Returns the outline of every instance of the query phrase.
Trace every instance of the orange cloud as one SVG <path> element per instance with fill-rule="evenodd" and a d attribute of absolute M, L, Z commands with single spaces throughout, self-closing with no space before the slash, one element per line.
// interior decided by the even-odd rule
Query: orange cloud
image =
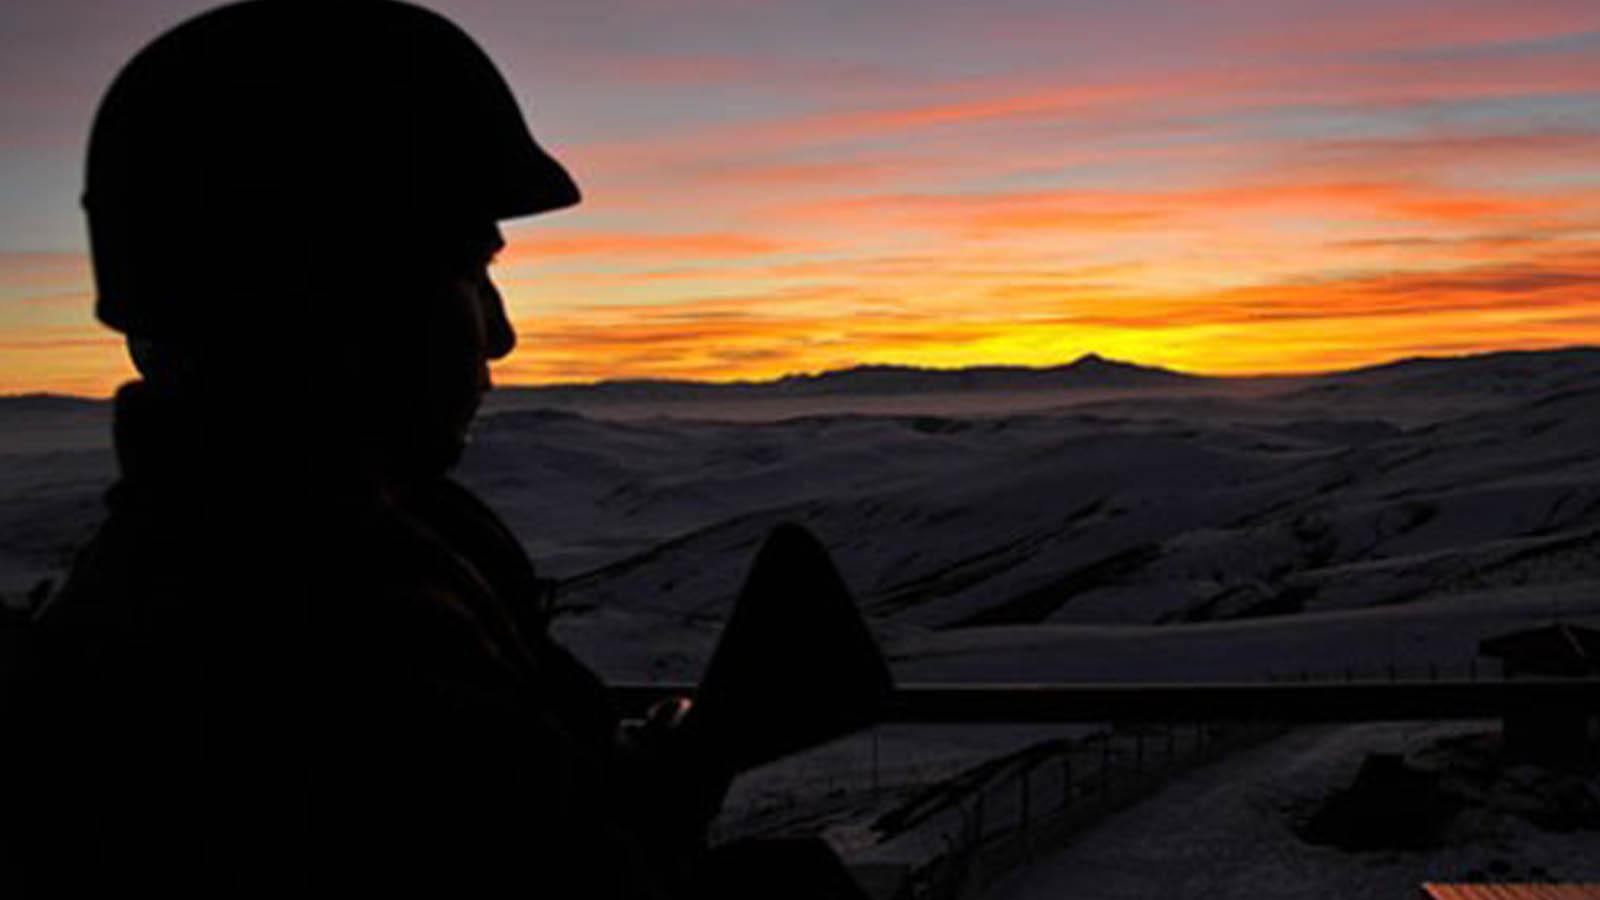
<path fill-rule="evenodd" d="M 607 256 L 622 260 L 672 258 L 707 260 L 771 255 L 805 248 L 775 239 L 727 233 L 670 234 L 584 232 L 514 233 L 507 235 L 508 244 L 498 259 L 507 264 L 517 264 L 557 258 Z"/>
<path fill-rule="evenodd" d="M 1377 361 L 1424 349 L 1443 350 L 1440 335 L 1469 342 L 1477 349 L 1564 345 L 1600 341 L 1600 316 L 1588 317 L 1597 304 L 1600 260 L 1592 257 L 1565 265 L 1533 258 L 1517 264 L 1465 267 L 1441 272 L 1376 272 L 1175 295 L 1144 295 L 1127 285 L 1082 283 L 1070 291 L 1053 282 L 994 284 L 987 291 L 996 303 L 921 304 L 914 298 L 886 308 L 872 294 L 845 287 L 829 300 L 826 289 L 727 298 L 675 307 L 642 306 L 569 311 L 524 323 L 529 353 L 502 366 L 500 380 L 539 381 L 640 377 L 758 378 L 870 362 L 952 365 L 991 363 L 1053 364 L 1090 350 L 1207 372 L 1302 371 Z"/>
<path fill-rule="evenodd" d="M 50 293 L 69 288 L 81 289 L 91 284 L 92 276 L 88 254 L 81 252 L 30 251 L 18 252 L 0 252 L 0 297 L 32 293 Z"/>
<path fill-rule="evenodd" d="M 1480 224 L 1485 221 L 1542 217 L 1595 209 L 1594 191 L 1537 194 L 1446 186 L 1422 181 L 1385 181 L 1258 181 L 1199 188 L 1162 191 L 1056 190 L 977 194 L 913 194 L 872 196 L 803 204 L 774 214 L 783 218 L 831 222 L 840 228 L 869 229 L 887 222 L 969 235 L 1005 238 L 1033 230 L 1106 234 L 1184 224 L 1211 229 L 1249 215 L 1305 215 L 1328 219 L 1336 216 L 1368 221 L 1411 221 L 1450 224 Z"/>
<path fill-rule="evenodd" d="M 134 376 L 134 371 L 124 352 L 122 339 L 106 330 L 92 326 L 37 326 L 19 337 L 15 330 L 7 329 L 0 343 L 0 394 L 48 391 L 95 396 L 109 395 L 118 384 Z"/>
<path fill-rule="evenodd" d="M 1094 81 L 1075 71 L 983 79 L 963 79 L 923 85 L 922 96 L 942 98 L 934 101 L 889 101 L 863 108 L 840 108 L 704 127 L 685 133 L 661 135 L 651 141 L 599 142 L 572 148 L 575 156 L 612 170 L 633 167 L 656 172 L 682 164 L 724 158 L 736 161 L 760 154 L 831 145 L 849 145 L 936 128 L 965 127 L 981 144 L 984 138 L 972 127 L 1001 122 L 1056 122 L 1072 125 L 1079 138 L 1100 129 L 1139 133 L 1173 125 L 1175 118 L 1292 107 L 1351 109 L 1589 93 L 1600 80 L 1600 58 L 1580 52 L 1538 54 L 1508 54 L 1464 65 L 1457 61 L 1412 56 L 1308 61 L 1299 55 L 1282 62 L 1253 61 L 1249 66 L 1209 61 L 1184 70 L 1148 76 Z"/>

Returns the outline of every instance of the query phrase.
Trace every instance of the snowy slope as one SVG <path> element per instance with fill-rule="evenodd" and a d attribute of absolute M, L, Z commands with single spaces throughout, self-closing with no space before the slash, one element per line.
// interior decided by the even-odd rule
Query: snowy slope
<path fill-rule="evenodd" d="M 1368 752 L 1406 753 L 1417 756 L 1434 744 L 1482 732 L 1484 723 L 1393 724 L 1388 723 L 1303 730 L 1195 772 L 1168 786 L 1161 794 L 1100 824 L 1030 867 L 1015 872 L 986 893 L 1002 900 L 1174 898 L 1254 897 L 1305 900 L 1415 897 L 1422 882 L 1594 882 L 1600 879 L 1600 856 L 1593 853 L 1593 832 L 1556 833 L 1539 829 L 1525 819 L 1496 809 L 1472 809 L 1457 817 L 1440 845 L 1423 851 L 1350 851 L 1304 843 L 1293 830 L 1301 819 L 1330 793 L 1349 785 Z"/>
<path fill-rule="evenodd" d="M 628 417 L 527 408 L 528 391 L 492 399 L 458 475 L 507 517 L 545 572 L 564 579 L 557 632 L 611 672 L 684 677 L 698 666 L 763 534 L 779 520 L 804 521 L 824 539 L 883 636 L 911 647 L 939 634 L 1043 625 L 1156 627 L 1412 604 L 1517 586 L 1558 587 L 1595 581 L 1600 508 L 1600 350 L 1574 350 L 1423 360 L 1315 377 L 1242 380 L 1198 379 L 1093 359 L 1051 370 L 1000 369 L 950 373 L 884 368 L 725 388 L 743 399 L 684 402 L 679 386 L 644 419 L 658 388 L 632 389 Z M 5 468 L 0 485 L 0 594 L 10 602 L 61 566 L 99 517 L 99 494 L 112 475 L 107 406 L 51 398 L 0 398 Z M 826 402 L 827 414 L 793 416 Z M 1039 379 L 1055 379 L 1068 387 L 1038 388 Z"/>
<path fill-rule="evenodd" d="M 1392 388 L 1399 416 L 1373 419 L 1369 396 L 1350 413 L 1331 400 L 1308 419 L 1303 388 L 1274 396 L 1166 399 L 1160 396 L 1066 407 L 1060 412 L 964 419 L 830 418 L 745 425 L 739 433 L 783 449 L 743 470 L 739 482 L 714 488 L 751 491 L 740 511 L 567 582 L 561 599 L 575 613 L 559 625 L 564 634 L 636 673 L 641 663 L 589 629 L 646 642 L 675 627 L 707 633 L 728 608 L 759 537 L 778 520 L 799 520 L 819 532 L 887 638 L 936 629 L 1045 623 L 1136 625 L 1190 623 L 1396 605 L 1500 587 L 1583 584 L 1600 577 L 1600 365 L 1573 376 L 1571 354 L 1558 354 L 1551 365 L 1567 374 L 1553 380 L 1516 355 L 1511 369 L 1537 381 L 1528 391 L 1505 389 L 1514 376 L 1494 379 L 1484 395 L 1456 388 L 1475 411 L 1439 404 L 1434 421 L 1416 421 L 1441 382 L 1437 372 Z M 834 458 L 848 459 L 848 477 L 828 468 Z M 676 650 L 692 656 L 704 633 Z M 680 434 L 713 426 L 678 423 Z M 873 461 L 870 446 L 890 449 Z"/>
<path fill-rule="evenodd" d="M 0 604 L 16 604 L 42 581 L 59 576 L 70 561 L 74 548 L 87 539 L 104 514 L 100 497 L 115 474 L 115 461 L 109 445 L 110 403 L 37 395 L 0 398 L 0 567 Z"/>

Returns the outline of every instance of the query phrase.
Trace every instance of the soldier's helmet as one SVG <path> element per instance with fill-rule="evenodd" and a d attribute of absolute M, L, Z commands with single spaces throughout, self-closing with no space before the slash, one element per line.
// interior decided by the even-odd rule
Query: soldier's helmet
<path fill-rule="evenodd" d="M 464 222 L 506 219 L 570 206 L 580 199 L 573 179 L 531 136 L 512 92 L 487 55 L 457 26 L 433 12 L 392 0 L 251 0 L 210 11 L 173 28 L 139 52 L 119 73 L 99 108 L 90 137 L 83 204 L 87 214 L 97 288 L 97 316 L 126 334 L 181 338 L 239 325 L 238 310 L 218 309 L 219 280 L 260 282 L 284 293 L 278 270 L 306 272 L 330 256 L 358 257 L 369 249 L 421 247 Z"/>

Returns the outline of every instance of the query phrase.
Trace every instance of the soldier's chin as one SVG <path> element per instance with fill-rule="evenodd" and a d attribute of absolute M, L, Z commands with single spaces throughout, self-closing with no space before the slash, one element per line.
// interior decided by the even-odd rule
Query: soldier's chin
<path fill-rule="evenodd" d="M 417 434 L 411 443 L 414 466 L 409 467 L 420 474 L 439 474 L 455 466 L 460 460 L 471 439 L 470 432 L 482 395 L 476 392 L 470 400 L 457 403 L 448 411 L 434 416 L 425 434 Z"/>
<path fill-rule="evenodd" d="M 386 461 L 385 466 L 393 476 L 403 480 L 435 477 L 443 474 L 458 464 L 469 439 L 464 431 L 437 431 L 426 434 L 412 434 L 409 440 L 392 442 L 381 455 Z"/>
<path fill-rule="evenodd" d="M 442 473 L 456 466 L 460 461 L 470 440 L 468 432 L 464 429 L 442 436 L 429 448 L 429 457 L 421 462 L 434 473 Z"/>

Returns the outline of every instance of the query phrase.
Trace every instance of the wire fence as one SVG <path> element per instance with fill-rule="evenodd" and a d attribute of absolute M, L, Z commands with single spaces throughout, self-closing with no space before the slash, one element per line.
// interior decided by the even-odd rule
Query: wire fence
<path fill-rule="evenodd" d="M 895 870 L 881 896 L 905 900 L 960 900 L 977 896 L 1002 875 L 1061 845 L 1071 833 L 1149 795 L 1171 776 L 1244 745 L 1282 733 L 1286 727 L 1233 723 L 1118 723 L 1077 736 L 1048 739 L 967 766 L 952 768 L 919 784 L 896 783 L 877 772 L 878 754 L 872 754 L 872 764 L 810 786 L 827 789 L 803 802 L 778 803 L 776 808 L 751 808 L 713 828 L 712 841 L 816 832 L 829 817 L 856 822 L 873 848 L 893 847 L 892 856 L 916 862 L 887 866 Z"/>
<path fill-rule="evenodd" d="M 944 846 L 924 863 L 910 868 L 896 895 L 911 900 L 959 900 L 978 896 L 1001 876 L 1059 845 L 1074 831 L 1147 797 L 1171 776 L 1230 751 L 1283 733 L 1284 726 L 1230 723 L 1224 725 L 1195 723 L 1187 724 L 1126 724 L 1079 739 L 1047 742 L 977 768 L 968 776 L 931 790 L 929 795 L 879 818 L 877 825 L 893 841 L 895 831 L 923 830 Z"/>
<path fill-rule="evenodd" d="M 1498 718 L 1513 710 L 1540 707 L 1600 708 L 1600 682 L 1592 678 L 1514 678 L 1496 661 L 1466 660 L 1456 665 L 1429 663 L 1275 673 L 1267 684 L 1165 685 L 903 685 L 892 705 L 890 721 L 959 724 L 1075 722 L 1098 731 L 1036 742 L 964 768 L 951 768 L 920 785 L 889 783 L 881 776 L 875 729 L 871 733 L 871 765 L 854 768 L 839 786 L 835 813 L 854 813 L 857 821 L 876 815 L 864 831 L 867 864 L 895 871 L 876 896 L 898 900 L 964 900 L 979 896 L 1002 876 L 1062 845 L 1070 834 L 1154 793 L 1171 777 L 1227 753 L 1281 735 L 1298 723 L 1403 719 Z M 742 836 L 737 822 L 728 836 Z"/>

